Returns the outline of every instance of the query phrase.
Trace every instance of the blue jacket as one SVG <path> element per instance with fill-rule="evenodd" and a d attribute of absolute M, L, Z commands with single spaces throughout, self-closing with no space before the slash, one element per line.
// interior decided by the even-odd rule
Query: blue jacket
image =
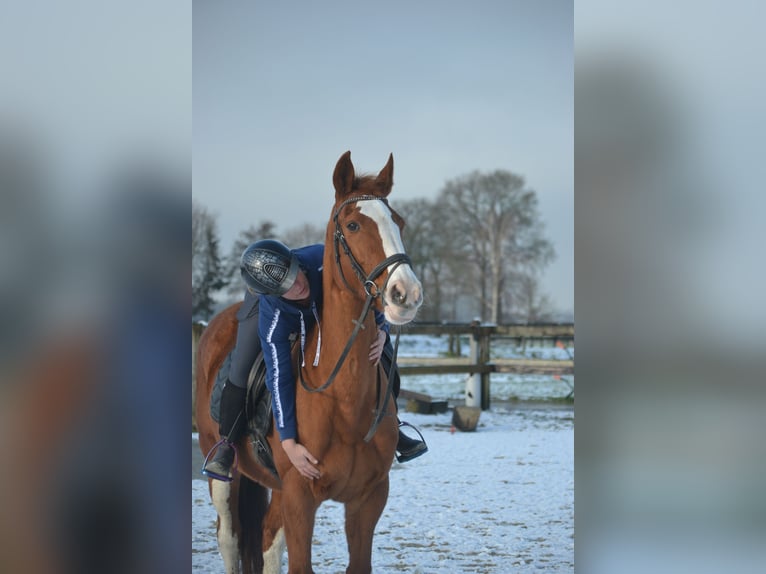
<path fill-rule="evenodd" d="M 322 301 L 322 277 L 324 245 L 316 244 L 293 250 L 308 280 L 310 288 L 309 301 L 305 306 L 278 296 L 260 295 L 259 331 L 266 368 L 266 385 L 272 393 L 272 406 L 278 432 L 282 441 L 292 438 L 296 439 L 295 397 L 296 379 L 297 373 L 293 373 L 292 364 L 290 335 L 297 334 L 300 339 L 302 363 L 305 363 L 306 350 L 305 345 L 307 332 L 315 323 L 319 324 L 319 311 Z M 321 325 L 318 325 L 319 332 L 317 348 L 313 352 L 313 364 L 317 365 L 320 357 L 321 339 Z M 375 310 L 376 323 L 382 328 L 387 328 L 383 314 Z"/>

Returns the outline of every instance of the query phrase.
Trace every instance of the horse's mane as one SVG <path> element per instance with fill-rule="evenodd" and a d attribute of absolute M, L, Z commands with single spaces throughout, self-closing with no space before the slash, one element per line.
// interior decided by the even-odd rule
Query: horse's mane
<path fill-rule="evenodd" d="M 352 186 L 352 190 L 356 191 L 363 189 L 366 191 L 375 195 L 383 194 L 387 191 L 385 183 L 378 180 L 376 175 L 370 174 L 359 174 L 354 179 Z"/>

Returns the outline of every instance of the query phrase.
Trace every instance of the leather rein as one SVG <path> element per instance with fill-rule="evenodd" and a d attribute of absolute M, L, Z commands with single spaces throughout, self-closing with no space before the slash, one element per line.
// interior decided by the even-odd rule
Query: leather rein
<path fill-rule="evenodd" d="M 338 220 L 341 210 L 348 204 L 361 201 L 378 200 L 382 201 L 388 206 L 385 199 L 371 195 L 362 195 L 349 198 L 342 202 L 335 212 L 333 218 L 335 224 L 334 243 L 334 249 L 335 261 L 342 280 L 349 291 L 358 294 L 347 281 L 341 265 L 341 247 L 345 255 L 349 260 L 356 276 L 363 286 L 366 296 L 362 312 L 357 320 L 352 320 L 355 327 L 347 343 L 327 381 L 319 387 L 315 388 L 308 386 L 303 377 L 303 368 L 299 369 L 301 386 L 309 393 L 315 393 L 324 391 L 333 383 L 348 355 L 360 331 L 365 328 L 364 323 L 374 302 L 378 298 L 382 299 L 388 283 L 396 268 L 403 264 L 411 265 L 411 258 L 405 253 L 395 254 L 386 258 L 367 274 L 352 252 L 346 240 Z M 400 332 L 397 327 L 396 340 L 390 370 L 388 374 L 388 385 L 382 401 L 377 403 L 374 413 L 376 418 L 364 439 L 367 443 L 372 439 L 385 412 L 392 391 L 393 383 L 392 375 L 396 366 Z M 391 265 L 395 266 L 389 274 L 382 289 L 378 288 L 375 280 Z M 380 387 L 380 367 L 377 372 L 378 389 Z"/>

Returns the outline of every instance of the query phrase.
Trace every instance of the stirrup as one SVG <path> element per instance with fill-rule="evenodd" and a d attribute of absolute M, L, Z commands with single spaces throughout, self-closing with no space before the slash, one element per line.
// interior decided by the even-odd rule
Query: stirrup
<path fill-rule="evenodd" d="M 412 428 L 419 436 L 422 442 L 425 443 L 425 440 L 422 434 L 417 427 L 408 422 L 404 421 L 399 421 L 398 424 L 398 428 L 405 426 Z"/>
<path fill-rule="evenodd" d="M 208 453 L 204 461 L 201 473 L 207 477 L 225 482 L 231 482 L 238 466 L 238 453 L 235 445 L 226 438 L 223 438 L 216 442 Z M 232 476 L 218 474 L 207 469 L 207 465 L 210 457 L 214 455 L 223 444 L 230 446 L 234 452 L 234 460 L 229 471 Z"/>
<path fill-rule="evenodd" d="M 420 441 L 422 448 L 409 455 L 404 455 L 403 453 L 395 454 L 396 460 L 400 463 L 408 462 L 428 452 L 428 446 L 422 434 L 416 426 L 404 421 L 399 421 L 398 427 L 400 430 L 402 426 L 407 426 L 413 428 L 420 438 Z M 415 441 L 415 439 L 402 435 L 406 438 L 412 441 Z"/>

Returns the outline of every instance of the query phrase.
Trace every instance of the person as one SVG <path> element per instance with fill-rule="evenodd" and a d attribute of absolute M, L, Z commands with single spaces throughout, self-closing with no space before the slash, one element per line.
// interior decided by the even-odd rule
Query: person
<path fill-rule="evenodd" d="M 316 244 L 293 250 L 277 240 L 264 239 L 247 246 L 241 257 L 240 271 L 247 288 L 244 301 L 237 314 L 238 324 L 236 345 L 232 355 L 229 376 L 223 387 L 220 404 L 219 431 L 222 441 L 202 472 L 212 478 L 231 481 L 236 442 L 246 430 L 245 402 L 247 382 L 250 370 L 259 352 L 264 349 L 263 356 L 266 368 L 266 384 L 272 395 L 272 411 L 282 447 L 291 462 L 302 475 L 311 479 L 320 477 L 315 456 L 300 442 L 296 430 L 295 403 L 295 378 L 291 357 L 291 335 L 299 335 L 303 344 L 308 329 L 319 322 L 319 311 L 322 301 L 322 273 L 324 245 Z M 383 314 L 375 309 L 375 321 L 378 327 L 378 337 L 370 348 L 369 359 L 375 363 L 392 358 L 388 326 Z M 428 449 L 425 441 L 409 437 L 402 432 L 400 424 L 396 458 L 400 462 L 406 462 L 424 454 Z M 394 397 L 399 395 L 399 382 L 397 373 L 393 386 Z M 319 359 L 320 345 L 317 345 L 315 361 Z M 389 352 L 384 355 L 384 349 L 388 344 Z"/>

